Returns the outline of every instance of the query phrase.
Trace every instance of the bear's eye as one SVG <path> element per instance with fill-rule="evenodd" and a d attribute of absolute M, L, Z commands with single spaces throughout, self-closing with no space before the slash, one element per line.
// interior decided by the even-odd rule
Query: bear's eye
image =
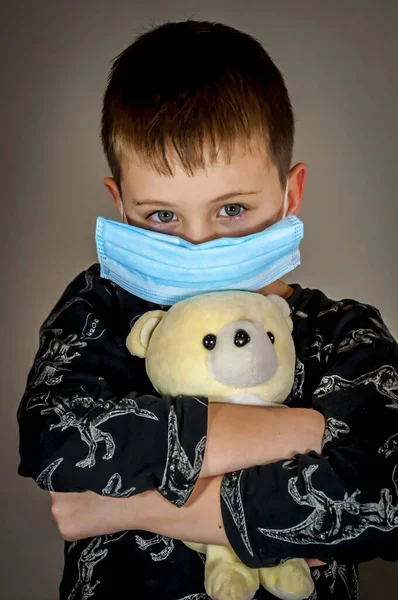
<path fill-rule="evenodd" d="M 217 341 L 216 335 L 212 334 L 209 334 L 204 337 L 202 342 L 203 342 L 204 347 L 208 350 L 213 350 L 216 344 L 216 339 Z"/>
<path fill-rule="evenodd" d="M 273 333 L 269 332 L 267 332 L 267 334 L 272 344 L 274 344 L 275 340 L 275 337 Z"/>

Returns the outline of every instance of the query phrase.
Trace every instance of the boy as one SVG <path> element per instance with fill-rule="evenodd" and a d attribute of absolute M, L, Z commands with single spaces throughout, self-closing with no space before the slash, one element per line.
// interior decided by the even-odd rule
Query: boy
<path fill-rule="evenodd" d="M 164 263 L 172 260 L 167 254 L 151 255 L 161 233 L 179 237 L 195 244 L 227 237 L 232 260 L 244 288 L 248 257 L 242 262 L 235 241 L 251 234 L 268 235 L 288 217 L 300 213 L 307 167 L 301 163 L 291 167 L 294 132 L 294 117 L 283 77 L 263 48 L 252 37 L 222 24 L 190 21 L 165 24 L 141 36 L 115 60 L 104 99 L 101 137 L 113 177 L 104 182 L 127 227 L 108 280 L 95 264 L 72 281 L 41 328 L 40 344 L 18 412 L 20 431 L 20 475 L 32 478 L 52 495 L 53 515 L 65 540 L 65 564 L 59 598 L 205 600 L 203 556 L 188 549 L 180 540 L 231 545 L 243 562 L 254 568 L 271 565 L 289 557 L 320 560 L 312 570 L 317 598 L 359 599 L 357 563 L 379 557 L 390 560 L 397 559 L 398 503 L 398 347 L 376 309 L 349 299 L 335 302 L 318 290 L 303 289 L 271 276 L 276 270 L 269 253 L 264 256 L 264 285 L 254 291 L 284 296 L 292 310 L 297 361 L 295 383 L 288 401 L 289 411 L 257 407 L 208 404 L 207 399 L 157 397 L 146 376 L 143 362 L 129 355 L 124 343 L 135 317 L 158 306 L 151 298 L 161 289 L 165 306 L 170 292 L 179 286 L 170 267 L 169 281 L 155 281 Z M 179 441 L 192 465 L 199 440 L 206 439 L 200 475 L 179 468 L 179 456 L 168 452 L 167 438 L 171 406 L 177 414 Z M 153 272 L 141 275 L 142 295 L 131 294 L 142 257 L 153 260 Z M 147 232 L 143 247 L 132 242 L 140 232 Z M 256 600 L 272 597 L 261 588 L 256 593 Z M 272 241 L 287 260 L 291 252 Z M 210 282 L 200 285 L 207 292 Z"/>

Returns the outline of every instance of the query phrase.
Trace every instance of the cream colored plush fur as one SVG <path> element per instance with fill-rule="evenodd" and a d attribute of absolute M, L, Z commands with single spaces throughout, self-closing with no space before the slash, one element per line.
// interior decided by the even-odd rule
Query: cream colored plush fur
<path fill-rule="evenodd" d="M 174 397 L 182 395 L 208 397 L 209 402 L 231 402 L 248 404 L 282 406 L 293 384 L 295 363 L 295 349 L 291 333 L 293 327 L 288 303 L 278 296 L 239 291 L 203 294 L 175 304 L 167 311 L 149 311 L 136 321 L 126 341 L 130 353 L 146 360 L 146 370 L 153 385 L 160 394 Z M 205 586 L 207 594 L 214 600 L 251 600 L 260 585 L 279 598 L 287 600 L 301 600 L 311 595 L 314 585 L 307 563 L 301 559 L 291 559 L 276 567 L 252 569 L 243 564 L 230 547 L 210 546 L 185 542 L 192 549 L 206 554 L 205 573 Z M 234 343 L 234 336 L 240 330 L 250 341 L 244 344 Z M 207 335 L 215 336 L 215 347 L 211 349 L 205 347 L 203 342 Z"/>

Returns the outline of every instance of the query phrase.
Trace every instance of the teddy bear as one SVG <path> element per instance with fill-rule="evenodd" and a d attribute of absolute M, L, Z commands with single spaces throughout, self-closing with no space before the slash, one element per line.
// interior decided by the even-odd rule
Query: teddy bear
<path fill-rule="evenodd" d="M 208 292 L 177 302 L 166 310 L 149 311 L 138 318 L 126 339 L 126 346 L 132 355 L 145 359 L 145 366 L 149 379 L 160 395 L 171 397 L 186 396 L 207 397 L 209 402 L 233 403 L 288 408 L 284 402 L 293 386 L 296 357 L 292 334 L 293 324 L 288 303 L 280 296 L 241 291 Z M 273 567 L 253 569 L 242 563 L 231 547 L 200 544 L 184 541 L 188 547 L 205 555 L 205 590 L 212 600 L 251 600 L 261 585 L 276 597 L 285 600 L 301 600 L 309 597 L 315 588 L 310 570 L 305 560 L 292 558 Z"/>

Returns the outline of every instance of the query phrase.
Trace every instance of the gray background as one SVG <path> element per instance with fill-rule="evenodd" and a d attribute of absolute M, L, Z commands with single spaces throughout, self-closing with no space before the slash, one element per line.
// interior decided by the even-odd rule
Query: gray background
<path fill-rule="evenodd" d="M 18 451 L 17 408 L 38 343 L 38 328 L 72 277 L 95 261 L 94 228 L 97 215 L 118 219 L 101 180 L 109 173 L 99 142 L 100 108 L 110 62 L 144 27 L 186 17 L 220 20 L 258 36 L 285 75 L 297 116 L 295 161 L 304 160 L 310 168 L 301 218 L 305 221 L 305 236 L 302 246 L 303 265 L 287 280 L 322 289 L 333 298 L 348 296 L 377 305 L 394 335 L 398 336 L 396 259 L 397 255 L 397 115 L 398 11 L 396 1 L 287 1 L 147 0 L 143 2 L 117 0 L 14 2 L 3 4 L 0 22 L 1 122 L 1 268 L 3 287 L 1 306 L 2 326 L 0 472 L 1 480 L 0 599 L 56 600 L 62 562 L 62 544 L 49 513 L 49 498 L 33 482 L 17 477 Z M 397 596 L 398 564 L 373 561 L 361 567 L 362 600 Z"/>

